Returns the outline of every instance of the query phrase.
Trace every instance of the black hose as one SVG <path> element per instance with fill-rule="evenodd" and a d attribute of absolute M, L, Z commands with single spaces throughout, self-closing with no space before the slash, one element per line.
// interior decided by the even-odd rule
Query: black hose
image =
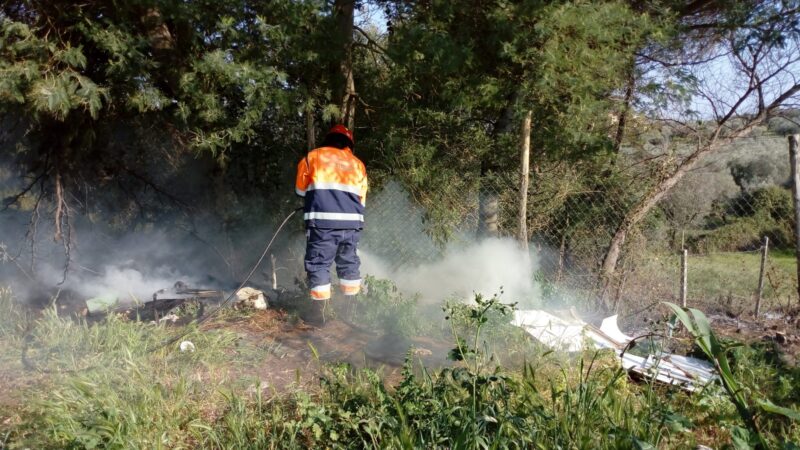
<path fill-rule="evenodd" d="M 283 221 L 275 232 L 256 263 L 245 278 L 236 289 L 232 291 L 228 297 L 215 309 L 199 318 L 193 323 L 199 325 L 216 315 L 219 311 L 229 303 L 239 290 L 243 288 L 261 264 L 268 253 L 272 245 L 280 232 L 291 217 L 303 208 L 299 207 L 291 212 Z M 176 342 L 190 333 L 190 330 L 180 335 L 170 339 L 150 351 L 151 352 L 161 349 Z"/>

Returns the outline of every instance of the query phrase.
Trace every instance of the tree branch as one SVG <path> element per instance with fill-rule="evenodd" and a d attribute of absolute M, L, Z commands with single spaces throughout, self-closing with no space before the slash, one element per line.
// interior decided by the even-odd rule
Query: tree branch
<path fill-rule="evenodd" d="M 353 29 L 361 34 L 367 41 L 371 46 L 373 46 L 379 50 L 385 55 L 388 51 L 378 43 L 361 28 L 357 25 L 353 25 Z"/>
<path fill-rule="evenodd" d="M 10 207 L 14 205 L 24 196 L 31 191 L 35 185 L 45 177 L 50 170 L 46 169 L 40 174 L 34 180 L 19 193 L 11 197 L 6 198 L 4 201 L 5 204 L 3 208 L 0 212 L 7 211 Z"/>

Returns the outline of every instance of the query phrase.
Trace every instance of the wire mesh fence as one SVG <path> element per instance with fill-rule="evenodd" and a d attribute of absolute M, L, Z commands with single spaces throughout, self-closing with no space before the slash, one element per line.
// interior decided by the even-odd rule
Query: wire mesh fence
<path fill-rule="evenodd" d="M 624 313 L 658 301 L 678 301 L 682 292 L 681 250 L 688 249 L 687 276 L 687 303 L 722 308 L 735 314 L 753 309 L 760 285 L 765 309 L 797 304 L 793 203 L 789 180 L 790 169 L 786 140 L 781 136 L 761 136 L 740 140 L 688 173 L 628 234 L 612 277 L 601 277 L 601 268 L 613 238 L 632 210 L 674 160 L 631 151 L 621 157 L 617 166 L 600 170 L 587 164 L 542 161 L 532 174 L 527 219 L 529 247 L 537 262 L 534 277 L 542 286 L 543 297 L 583 299 Z M 384 184 L 369 200 L 364 245 L 397 268 L 437 260 L 449 244 L 468 243 L 487 232 L 482 223 L 496 221 L 498 237 L 516 238 L 519 206 L 518 174 L 484 176 L 474 189 L 440 201 L 444 205 L 456 205 L 457 214 L 444 224 L 431 219 L 431 203 L 418 202 L 399 179 Z M 770 239 L 763 276 L 761 272 L 764 239 Z"/>

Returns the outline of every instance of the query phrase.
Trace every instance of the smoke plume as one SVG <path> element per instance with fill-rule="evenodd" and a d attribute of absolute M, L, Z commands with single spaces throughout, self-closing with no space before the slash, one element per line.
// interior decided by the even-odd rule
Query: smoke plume
<path fill-rule="evenodd" d="M 517 243 L 510 239 L 491 238 L 471 243 L 451 246 L 445 250 L 441 259 L 437 261 L 393 270 L 390 264 L 374 254 L 367 248 L 360 252 L 362 261 L 362 272 L 381 278 L 392 279 L 401 291 L 411 294 L 419 293 L 424 302 L 433 303 L 453 298 L 465 301 L 471 300 L 475 294 L 490 296 L 502 293 L 501 299 L 505 302 L 518 302 L 522 305 L 536 305 L 540 298 L 540 289 L 532 277 L 537 265 L 536 257 L 521 250 Z"/>

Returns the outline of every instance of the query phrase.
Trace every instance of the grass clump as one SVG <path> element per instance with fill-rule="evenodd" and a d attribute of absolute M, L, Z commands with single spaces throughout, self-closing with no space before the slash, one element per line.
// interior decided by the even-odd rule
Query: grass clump
<path fill-rule="evenodd" d="M 54 309 L 49 309 L 32 325 L 32 329 L 20 339 L 11 339 L 6 334 L 0 343 L 10 345 L 8 355 L 26 364 L 28 371 L 16 375 L 37 378 L 33 386 L 25 386 L 24 401 L 19 407 L 21 420 L 13 429 L 7 430 L 8 448 L 167 448 L 193 447 L 194 437 L 189 431 L 207 421 L 206 412 L 224 400 L 213 386 L 225 379 L 224 364 L 228 350 L 235 346 L 236 335 L 218 330 L 200 332 L 193 330 L 184 339 L 192 341 L 199 350 L 185 353 L 176 350 L 178 343 L 165 348 L 160 347 L 175 331 L 156 324 L 129 321 L 120 316 L 111 315 L 105 322 L 93 325 L 59 317 Z"/>
<path fill-rule="evenodd" d="M 407 296 L 400 292 L 394 283 L 390 280 L 380 279 L 368 275 L 365 280 L 366 291 L 355 298 L 358 302 L 352 319 L 374 330 L 397 336 L 408 337 L 422 333 L 430 324 L 419 320 L 419 312 L 417 308 L 419 296 Z"/>
<path fill-rule="evenodd" d="M 590 351 L 575 355 L 558 354 L 535 348 L 507 365 L 498 359 L 504 335 L 512 347 L 518 345 L 506 326 L 513 308 L 493 298 L 478 298 L 470 305 L 451 305 L 445 310 L 453 335 L 452 365 L 434 370 L 417 368 L 409 355 L 398 383 L 388 387 L 378 371 L 338 364 L 321 367 L 318 386 L 276 391 L 253 388 L 242 367 L 255 354 L 232 333 L 218 329 L 191 332 L 186 338 L 196 344 L 197 352 L 183 354 L 172 347 L 157 349 L 175 330 L 153 324 L 130 322 L 117 317 L 93 326 L 60 318 L 50 311 L 37 320 L 28 340 L 33 361 L 48 373 L 30 372 L 40 378 L 25 391 L 26 402 L 17 406 L 20 420 L 0 426 L 0 444 L 6 448 L 449 448 L 554 448 L 593 449 L 690 448 L 699 443 L 715 445 L 749 443 L 746 426 L 720 386 L 711 386 L 691 396 L 672 387 L 630 382 L 611 351 Z M 743 346 L 728 349 L 730 373 L 739 380 L 741 395 L 769 391 L 764 396 L 790 410 L 798 407 L 797 372 L 773 362 L 764 348 Z M 758 429 L 767 445 L 797 440 L 797 423 L 785 417 L 773 416 Z M 3 333 L 1 344 L 20 345 Z"/>
<path fill-rule="evenodd" d="M 606 353 L 593 353 L 586 364 L 558 364 L 544 372 L 539 369 L 557 360 L 539 361 L 538 365 L 528 364 L 523 372 L 511 372 L 491 364 L 491 356 L 472 345 L 482 340 L 481 330 L 490 315 L 506 313 L 510 310 L 495 299 L 479 299 L 472 308 L 473 340 L 468 344 L 461 338 L 452 353 L 458 364 L 438 371 L 417 373 L 408 359 L 404 367 L 402 381 L 393 389 L 387 388 L 376 373 L 368 369 L 353 372 L 348 366 L 333 366 L 321 380 L 322 391 L 316 398 L 300 393 L 267 404 L 259 397 L 248 404 L 235 396 L 227 413 L 210 431 L 206 442 L 219 447 L 234 440 L 239 448 L 302 448 L 323 446 L 329 448 L 636 448 L 649 442 L 659 443 L 667 432 L 663 408 L 651 411 L 658 403 L 640 395 L 636 388 L 629 389 L 619 368 L 612 364 Z M 657 421 L 638 421 L 638 413 L 661 418 Z"/>
<path fill-rule="evenodd" d="M 14 301 L 14 297 L 10 289 L 0 287 L 0 338 L 9 339 L 13 339 L 19 337 L 22 333 L 28 321 L 27 315 L 23 308 Z"/>

